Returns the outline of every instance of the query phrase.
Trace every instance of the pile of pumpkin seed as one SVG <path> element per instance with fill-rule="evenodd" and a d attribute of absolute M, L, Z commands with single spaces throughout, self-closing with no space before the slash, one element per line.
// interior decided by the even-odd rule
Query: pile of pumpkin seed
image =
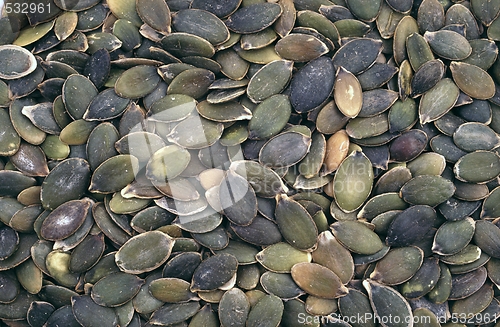
<path fill-rule="evenodd" d="M 0 26 L 0 326 L 20 327 L 259 326 L 432 326 L 500 326 L 500 61 L 496 42 L 500 40 L 500 0 L 80 0 L 40 0 L 24 3 L 6 0 Z"/>

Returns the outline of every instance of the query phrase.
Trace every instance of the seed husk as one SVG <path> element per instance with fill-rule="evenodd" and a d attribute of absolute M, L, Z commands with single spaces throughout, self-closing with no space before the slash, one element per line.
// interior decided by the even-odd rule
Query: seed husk
<path fill-rule="evenodd" d="M 335 201 L 342 210 L 346 212 L 352 212 L 361 207 L 371 191 L 373 184 L 373 171 L 370 160 L 361 152 L 355 151 L 342 161 L 334 178 L 334 191 Z"/>
<path fill-rule="evenodd" d="M 386 285 L 396 285 L 401 284 L 410 279 L 421 267 L 423 260 L 423 251 L 417 247 L 409 246 L 411 247 L 403 247 L 391 249 L 381 260 L 377 262 L 375 269 L 370 275 L 371 279 Z"/>
<path fill-rule="evenodd" d="M 460 158 L 455 164 L 453 168 L 456 178 L 464 182 L 483 184 L 493 179 L 493 175 L 500 169 L 500 165 L 498 157 L 495 153 L 487 151 L 476 151 L 467 154 Z M 474 172 L 472 175 L 472 168 Z M 487 164 L 488 168 L 485 168 Z"/>
<path fill-rule="evenodd" d="M 235 256 L 227 253 L 222 254 L 216 254 L 204 260 L 195 270 L 191 284 L 191 291 L 212 291 L 222 287 L 233 278 L 237 270 L 238 262 Z M 223 269 L 215 269 L 215 267 L 219 267 Z"/>
<path fill-rule="evenodd" d="M 376 316 L 381 317 L 386 317 L 390 315 L 394 317 L 399 316 L 402 322 L 409 317 L 413 318 L 411 309 L 408 303 L 400 294 L 390 287 L 369 279 L 363 281 L 363 285 L 367 291 L 372 309 Z M 410 326 L 413 324 L 404 322 L 400 326 Z"/>
<path fill-rule="evenodd" d="M 297 284 L 309 294 L 319 297 L 331 299 L 340 297 L 347 294 L 348 290 L 341 282 L 337 275 L 327 268 L 315 263 L 298 263 L 293 266 L 291 270 L 292 277 Z M 331 288 L 326 289 L 322 286 L 326 284 L 331 285 Z"/>
<path fill-rule="evenodd" d="M 376 234 L 363 223 L 356 221 L 340 221 L 331 225 L 332 232 L 337 240 L 348 249 L 354 253 L 371 255 L 381 250 L 384 246 Z"/>

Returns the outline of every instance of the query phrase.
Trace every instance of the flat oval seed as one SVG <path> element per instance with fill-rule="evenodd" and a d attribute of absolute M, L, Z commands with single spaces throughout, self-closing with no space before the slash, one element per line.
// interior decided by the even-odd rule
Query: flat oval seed
<path fill-rule="evenodd" d="M 201 101 L 196 107 L 198 113 L 203 117 L 210 120 L 218 122 L 232 122 L 240 120 L 250 120 L 252 117 L 252 112 L 248 109 L 242 105 L 237 102 L 230 101 L 228 102 L 217 104 L 213 104 L 206 101 Z"/>
<path fill-rule="evenodd" d="M 280 231 L 274 222 L 271 221 L 258 214 L 254 219 L 252 223 L 248 226 L 243 226 L 231 225 L 231 229 L 243 240 L 249 243 L 261 246 L 266 246 L 277 243 L 282 241 L 282 236 Z"/>
<path fill-rule="evenodd" d="M 290 86 L 291 90 L 290 101 L 295 110 L 299 113 L 307 112 L 312 110 L 320 105 L 327 100 L 333 90 L 335 78 L 333 61 L 326 57 L 320 57 L 311 61 L 297 72 L 292 78 Z"/>
<path fill-rule="evenodd" d="M 8 80 L 20 78 L 29 74 L 35 70 L 37 66 L 37 61 L 33 54 L 20 46 L 6 44 L 8 45 L 0 45 L 0 78 Z"/>
<path fill-rule="evenodd" d="M 99 280 L 93 287 L 91 293 L 92 299 L 99 305 L 107 307 L 116 307 L 121 305 L 132 299 L 139 291 L 144 281 L 137 276 L 121 272 L 117 272 L 106 276 Z"/>
<path fill-rule="evenodd" d="M 229 17 L 225 22 L 228 28 L 235 33 L 248 34 L 258 32 L 270 26 L 282 14 L 282 10 L 280 5 L 273 3 L 258 3 L 249 6 L 240 8 Z"/>
<path fill-rule="evenodd" d="M 293 62 L 288 60 L 276 60 L 267 64 L 260 69 L 253 75 L 248 84 L 247 90 L 247 94 L 250 99 L 251 100 L 256 103 L 263 101 L 271 96 L 279 93 L 286 87 L 292 76 Z"/>
<path fill-rule="evenodd" d="M 309 213 L 296 201 L 287 197 L 286 195 L 280 195 L 277 201 L 277 204 L 275 212 L 276 222 L 285 240 L 297 249 L 305 251 L 311 250 L 316 244 L 318 233 L 317 227 Z"/>
<path fill-rule="evenodd" d="M 349 250 L 355 253 L 367 255 L 371 255 L 376 253 L 381 250 L 384 246 L 377 234 L 374 232 L 364 224 L 358 221 L 338 221 L 331 225 L 332 232 L 337 240 Z"/>
<path fill-rule="evenodd" d="M 214 45 L 221 44 L 229 39 L 229 32 L 225 24 L 214 14 L 208 11 L 197 9 L 188 9 L 186 10 L 178 10 L 173 16 L 172 21 L 172 25 L 176 31 L 193 34 L 201 37 L 207 40 Z"/>
<path fill-rule="evenodd" d="M 410 247 L 404 247 L 391 249 L 381 260 L 377 262 L 375 269 L 370 276 L 371 279 L 387 285 L 397 285 L 403 283 L 411 278 L 420 268 L 422 264 L 424 255 L 423 251 L 417 247 L 412 246 Z"/>
<path fill-rule="evenodd" d="M 318 264 L 312 263 L 298 263 L 293 266 L 291 270 L 292 277 L 299 287 L 301 288 L 309 294 L 322 298 L 332 299 L 340 297 L 348 293 L 348 289 L 343 285 L 339 277 L 329 269 Z M 324 285 L 330 285 L 326 289 Z"/>
<path fill-rule="evenodd" d="M 148 25 L 154 29 L 164 34 L 170 33 L 171 29 L 170 27 L 171 23 L 171 13 L 169 8 L 165 1 L 158 0 L 152 1 L 140 0 L 136 2 L 136 7 L 138 16 Z"/>
<path fill-rule="evenodd" d="M 21 143 L 18 150 L 10 159 L 13 165 L 26 176 L 46 176 L 49 174 L 49 170 L 45 156 L 45 155 L 40 147 L 35 146 L 25 143 Z"/>
<path fill-rule="evenodd" d="M 210 42 L 203 38 L 192 34 L 186 33 L 177 32 L 166 35 L 161 41 L 162 48 L 177 57 L 195 56 L 199 56 L 203 57 L 210 58 L 214 55 L 215 51 L 214 47 Z"/>
<path fill-rule="evenodd" d="M 497 226 L 490 222 L 486 220 L 480 220 L 476 222 L 474 235 L 473 239 L 475 244 L 483 251 L 490 256 L 496 258 L 500 258 L 500 230 Z"/>
<path fill-rule="evenodd" d="M 259 155 L 259 162 L 264 165 L 268 165 L 270 167 L 288 167 L 297 163 L 304 158 L 309 150 L 311 143 L 311 138 L 300 133 L 296 132 L 285 132 L 271 138 L 261 149 Z M 288 150 L 292 148 L 294 148 L 293 153 Z"/>
<path fill-rule="evenodd" d="M 463 150 L 467 152 L 471 152 L 479 150 L 492 150 L 500 145 L 500 137 L 490 128 L 486 125 L 479 123 L 472 122 L 460 125 L 455 131 L 453 135 L 453 139 L 456 145 Z"/>
<path fill-rule="evenodd" d="M 243 291 L 238 288 L 234 288 L 224 293 L 224 294 L 220 300 L 218 310 L 219 319 L 222 326 L 244 326 L 251 308 L 250 303 L 247 297 Z"/>
<path fill-rule="evenodd" d="M 382 42 L 379 40 L 375 40 L 367 38 L 357 38 L 343 45 L 335 54 L 332 59 L 334 65 L 337 70 L 340 66 L 354 75 L 364 72 L 374 64 L 376 59 L 382 50 Z"/>
<path fill-rule="evenodd" d="M 342 67 L 340 67 L 337 72 L 334 89 L 334 98 L 338 108 L 345 116 L 352 118 L 356 117 L 361 111 L 363 103 L 363 97 L 360 83 L 354 75 Z"/>
<path fill-rule="evenodd" d="M 280 94 L 276 94 L 263 101 L 253 110 L 252 117 L 248 124 L 249 138 L 254 139 L 264 139 L 273 136 L 278 133 L 284 128 L 290 117 L 291 113 L 291 105 L 288 97 Z"/>
<path fill-rule="evenodd" d="M 352 278 L 354 274 L 354 263 L 352 255 L 345 247 L 340 244 L 330 231 L 323 231 L 318 238 L 318 246 L 312 253 L 312 257 L 313 261 L 330 269 L 340 278 L 343 284 L 347 284 Z"/>
<path fill-rule="evenodd" d="M 280 177 L 271 169 L 254 161 L 240 160 L 231 162 L 230 170 L 234 170 L 238 174 L 247 180 L 254 189 L 255 193 L 260 197 L 271 198 L 280 193 L 286 193 L 288 189 L 283 183 Z"/>
<path fill-rule="evenodd" d="M 98 90 L 89 79 L 81 75 L 74 74 L 69 76 L 63 84 L 62 97 L 65 107 L 69 115 L 74 119 L 82 119 L 88 106 L 98 94 Z"/>
<path fill-rule="evenodd" d="M 229 221 L 237 225 L 246 226 L 250 225 L 257 214 L 257 199 L 254 191 L 246 179 L 234 172 L 229 171 L 220 184 L 219 193 L 219 198 L 221 206 L 225 214 Z"/>
<path fill-rule="evenodd" d="M 79 199 L 85 192 L 88 187 L 90 180 L 90 169 L 88 164 L 85 160 L 77 158 L 71 158 L 63 161 L 53 168 L 43 181 L 40 196 L 41 202 L 44 208 L 52 210 L 64 203 L 70 200 Z"/>
<path fill-rule="evenodd" d="M 198 149 L 205 148 L 214 144 L 220 139 L 223 131 L 223 125 L 220 123 L 214 122 L 198 116 L 191 116 L 177 124 L 167 137 L 168 140 L 177 144 L 182 147 L 189 149 Z"/>
<path fill-rule="evenodd" d="M 487 151 L 478 151 L 469 153 L 460 158 L 455 164 L 453 169 L 456 177 L 458 179 L 465 182 L 483 184 L 497 177 L 500 173 L 500 158 L 495 153 Z"/>
<path fill-rule="evenodd" d="M 155 325 L 163 325 L 165 326 L 178 324 L 183 322 L 193 316 L 197 313 L 200 307 L 199 302 L 187 302 L 189 303 L 171 304 L 166 304 L 161 307 L 153 313 L 149 322 Z"/>
<path fill-rule="evenodd" d="M 283 301 L 278 297 L 274 295 L 265 295 L 252 307 L 249 313 L 248 318 L 246 324 L 247 327 L 274 327 L 278 326 L 281 320 L 283 314 L 284 308 Z"/>
<path fill-rule="evenodd" d="M 401 294 L 409 299 L 421 298 L 420 297 L 426 294 L 432 289 L 434 288 L 440 276 L 440 271 L 439 260 L 436 258 L 425 258 L 422 265 L 412 278 L 403 284 L 401 288 Z"/>
<path fill-rule="evenodd" d="M 185 302 L 196 299 L 196 295 L 189 290 L 190 286 L 190 283 L 184 280 L 177 278 L 160 278 L 152 281 L 149 286 L 149 291 L 152 296 L 161 301 L 165 302 L 176 303 Z"/>
<path fill-rule="evenodd" d="M 91 183 L 89 189 L 91 192 L 104 193 L 111 193 L 119 191 L 133 181 L 139 169 L 138 159 L 131 155 L 117 155 L 107 160 L 95 169 L 91 179 Z"/>
<path fill-rule="evenodd" d="M 373 184 L 373 171 L 371 162 L 362 152 L 356 151 L 348 156 L 340 165 L 334 177 L 334 193 L 335 201 L 342 210 L 346 212 L 353 212 L 362 206 L 371 191 Z"/>
<path fill-rule="evenodd" d="M 299 33 L 293 33 L 281 39 L 276 44 L 276 51 L 282 58 L 298 62 L 306 62 L 317 58 L 329 52 L 328 47 L 321 41 L 313 36 Z"/>
<path fill-rule="evenodd" d="M 416 158 L 424 149 L 427 143 L 428 139 L 426 133 L 420 130 L 414 129 L 403 133 L 402 135 L 393 140 L 390 146 L 389 150 L 391 159 L 397 162 L 403 162 L 410 161 Z"/>
<path fill-rule="evenodd" d="M 380 318 L 392 316 L 395 319 L 399 318 L 400 323 L 388 325 L 389 326 L 394 326 L 411 327 L 412 325 L 413 317 L 411 309 L 408 303 L 397 291 L 390 287 L 369 279 L 363 281 L 363 285 L 367 291 L 370 301 L 371 306 L 376 316 Z M 387 305 L 389 303 L 392 305 Z"/>
<path fill-rule="evenodd" d="M 442 78 L 444 74 L 445 69 L 444 65 L 441 60 L 437 59 L 438 60 L 430 60 L 422 64 L 419 68 L 415 73 L 411 82 L 411 95 L 414 97 L 423 94 L 429 90 L 437 84 Z"/>
<path fill-rule="evenodd" d="M 461 60 L 466 58 L 472 53 L 472 49 L 467 39 L 458 33 L 451 31 L 443 30 L 433 32 L 429 31 L 425 32 L 424 37 L 427 41 L 434 52 L 439 56 L 445 59 L 454 60 Z"/>
<path fill-rule="evenodd" d="M 172 250 L 174 244 L 174 240 L 164 233 L 157 231 L 149 231 L 133 237 L 124 244 L 115 255 L 115 261 L 120 270 L 132 274 L 138 274 L 156 269 L 164 263 L 168 258 Z"/>
<path fill-rule="evenodd" d="M 297 263 L 304 262 L 311 262 L 311 254 L 297 249 L 289 244 L 281 242 L 271 245 L 255 255 L 256 260 L 263 266 L 267 269 L 274 272 L 281 273 L 289 273 L 293 265 Z"/>
<path fill-rule="evenodd" d="M 101 306 L 95 303 L 90 296 L 86 295 L 79 295 L 71 298 L 72 309 L 76 319 L 82 326 L 96 326 L 102 324 L 107 326 L 114 327 L 118 326 L 118 317 L 113 309 Z"/>
<path fill-rule="evenodd" d="M 356 17 L 363 21 L 370 22 L 376 19 L 382 5 L 383 1 L 375 1 L 353 0 L 347 0 L 346 3 L 348 7 Z"/>
<path fill-rule="evenodd" d="M 393 219 L 387 231 L 386 244 L 393 247 L 408 246 L 422 239 L 432 228 L 437 218 L 435 210 L 428 206 L 422 205 L 415 205 L 405 210 Z M 408 229 L 409 224 L 415 227 L 411 229 Z"/>
<path fill-rule="evenodd" d="M 473 98 L 486 100 L 494 96 L 495 92 L 495 85 L 491 76 L 485 71 L 478 66 L 469 64 L 462 62 L 452 62 L 450 65 L 450 69 L 454 80 L 458 87 L 465 93 Z"/>
<path fill-rule="evenodd" d="M 129 106 L 131 102 L 130 100 L 120 96 L 116 93 L 114 89 L 107 89 L 95 96 L 86 109 L 83 118 L 88 121 L 98 121 L 109 120 L 117 117 L 121 115 Z"/>
<path fill-rule="evenodd" d="M 421 124 L 424 124 L 438 119 L 447 113 L 454 106 L 458 99 L 459 93 L 459 89 L 455 83 L 449 78 L 445 78 L 441 80 L 432 88 L 423 95 L 419 105 L 419 116 Z"/>
<path fill-rule="evenodd" d="M 151 157 L 146 167 L 146 174 L 147 178 L 158 183 L 165 183 L 172 179 L 176 178 L 188 166 L 191 156 L 188 151 L 176 145 L 168 145 L 156 151 Z"/>
<path fill-rule="evenodd" d="M 474 235 L 475 227 L 475 223 L 473 219 L 469 217 L 458 221 L 453 221 L 447 222 L 440 226 L 435 235 L 432 250 L 436 253 L 442 255 L 451 255 L 457 253 L 465 248 Z"/>
<path fill-rule="evenodd" d="M 276 273 L 270 271 L 266 271 L 260 278 L 260 282 L 264 290 L 270 294 L 276 295 L 282 299 L 293 299 L 305 293 L 299 286 L 295 283 L 290 274 Z"/>
<path fill-rule="evenodd" d="M 49 214 L 42 224 L 40 232 L 43 238 L 49 240 L 61 240 L 73 234 L 83 223 L 90 208 L 91 202 L 86 200 L 72 200 L 61 205 Z"/>
<path fill-rule="evenodd" d="M 143 97 L 153 91 L 161 80 L 157 72 L 156 67 L 152 66 L 140 65 L 129 69 L 120 75 L 115 84 L 115 90 L 118 96 L 131 99 Z"/>
<path fill-rule="evenodd" d="M 409 181 L 401 188 L 400 195 L 405 201 L 411 204 L 421 204 L 433 207 L 449 199 L 454 193 L 456 188 L 451 181 L 440 176 L 422 175 L 424 176 L 417 176 Z"/>
<path fill-rule="evenodd" d="M 227 253 L 214 255 L 204 260 L 195 270 L 191 283 L 191 291 L 195 292 L 198 291 L 212 291 L 224 286 L 228 282 L 231 280 L 236 273 L 238 265 L 238 262 L 235 256 Z"/>
<path fill-rule="evenodd" d="M 457 275 L 452 275 L 451 282 L 451 292 L 449 296 L 449 300 L 457 300 L 466 298 L 478 291 L 482 287 L 485 282 L 487 278 L 487 270 L 483 267 L 479 267 L 471 272 Z"/>

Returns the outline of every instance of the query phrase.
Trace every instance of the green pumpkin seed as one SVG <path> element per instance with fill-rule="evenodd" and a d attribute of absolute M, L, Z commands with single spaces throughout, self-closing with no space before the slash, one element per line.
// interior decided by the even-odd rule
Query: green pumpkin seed
<path fill-rule="evenodd" d="M 84 200 L 73 200 L 64 203 L 58 207 L 48 215 L 47 219 L 44 220 L 41 230 L 41 235 L 44 239 L 51 240 L 61 240 L 73 234 L 83 223 L 92 202 Z"/>
<path fill-rule="evenodd" d="M 436 258 L 425 258 L 420 268 L 411 279 L 404 283 L 401 288 L 401 294 L 405 297 L 409 299 L 413 299 L 418 298 L 428 293 L 435 287 L 438 280 L 440 276 L 440 271 L 439 260 Z"/>
<path fill-rule="evenodd" d="M 408 52 L 408 59 L 414 71 L 416 72 L 420 69 L 422 65 L 430 61 L 434 60 L 434 56 L 429 45 L 424 37 L 417 33 L 414 33 L 407 37 L 406 43 L 406 47 Z"/>
<path fill-rule="evenodd" d="M 45 102 L 28 106 L 24 106 L 21 111 L 23 115 L 27 117 L 36 127 L 45 132 L 49 134 L 60 134 L 61 130 L 54 117 L 52 111 L 52 103 Z M 8 124 L 6 128 L 8 131 Z"/>
<path fill-rule="evenodd" d="M 311 262 L 311 254 L 306 252 L 301 251 L 290 245 L 286 243 L 276 243 L 266 248 L 262 251 L 256 254 L 255 257 L 259 263 L 267 269 L 274 272 L 281 273 L 289 273 L 293 265 L 297 263 L 304 262 Z"/>
<path fill-rule="evenodd" d="M 478 314 L 484 310 L 490 304 L 493 299 L 493 290 L 491 284 L 484 284 L 479 290 L 470 296 L 465 299 L 459 300 L 453 303 L 450 311 L 454 314 L 462 315 L 464 314 L 468 316 Z"/>
<path fill-rule="evenodd" d="M 471 295 L 478 291 L 483 285 L 487 277 L 487 273 L 486 268 L 481 267 L 471 272 L 463 274 L 456 275 L 452 275 L 451 282 L 451 292 L 449 296 L 449 300 L 457 300 L 466 298 Z"/>
<path fill-rule="evenodd" d="M 196 9 L 190 9 L 186 10 L 181 10 L 173 15 L 172 24 L 176 31 L 193 34 L 201 37 L 207 40 L 214 45 L 217 45 L 223 43 L 229 39 L 229 31 L 222 21 L 216 16 L 214 14 L 207 11 Z M 203 28 L 210 25 L 210 29 Z"/>
<path fill-rule="evenodd" d="M 91 183 L 89 189 L 91 192 L 104 193 L 112 193 L 120 190 L 134 180 L 134 178 L 138 170 L 138 159 L 131 155 L 117 155 L 103 162 L 94 172 L 91 179 Z M 121 175 L 119 179 L 113 179 L 113 176 L 117 174 Z"/>
<path fill-rule="evenodd" d="M 395 62 L 400 65 L 404 60 L 408 59 L 407 51 L 406 46 L 406 41 L 409 36 L 415 33 L 419 33 L 419 28 L 415 19 L 411 16 L 404 16 L 399 22 L 394 32 L 393 50 Z"/>
<path fill-rule="evenodd" d="M 192 149 L 198 149 L 207 147 L 212 145 L 221 137 L 223 130 L 223 125 L 219 123 L 213 122 L 201 117 L 191 116 L 178 124 L 171 132 L 168 136 L 169 141 L 173 142 L 185 148 Z"/>
<path fill-rule="evenodd" d="M 361 152 L 355 151 L 348 156 L 340 165 L 334 178 L 334 191 L 335 201 L 342 210 L 346 212 L 352 212 L 361 207 L 371 191 L 373 184 L 373 170 L 370 160 Z"/>
<path fill-rule="evenodd" d="M 487 74 L 484 70 L 477 66 L 462 62 L 452 62 L 450 65 L 450 69 L 452 73 L 453 79 L 461 91 L 474 98 L 479 99 L 483 99 L 485 100 L 491 98 L 495 93 L 495 86 L 491 76 Z"/>
<path fill-rule="evenodd" d="M 323 104 L 328 98 L 332 92 L 335 82 L 334 63 L 328 58 L 324 57 L 320 57 L 311 61 L 299 70 L 291 80 L 290 89 L 291 87 L 290 101 L 294 109 L 299 113 L 307 112 L 312 110 Z"/>
<path fill-rule="evenodd" d="M 348 7 L 356 17 L 363 21 L 370 22 L 375 20 L 379 12 L 382 5 L 382 1 L 372 1 L 374 2 L 359 0 L 347 0 L 346 3 Z"/>
<path fill-rule="evenodd" d="M 219 192 L 219 197 L 220 203 L 226 216 L 232 223 L 243 226 L 248 226 L 256 215 L 257 213 L 257 199 L 253 190 L 249 184 L 244 178 L 237 174 L 230 171 L 221 182 Z"/>
<path fill-rule="evenodd" d="M 161 44 L 162 48 L 177 57 L 195 56 L 199 56 L 209 58 L 213 56 L 215 52 L 214 48 L 210 42 L 203 38 L 189 33 L 176 32 L 169 34 L 162 39 Z"/>
<path fill-rule="evenodd" d="M 338 299 L 338 306 L 341 314 L 346 317 L 355 315 L 359 314 L 365 317 L 369 315 L 373 316 L 373 311 L 370 305 L 370 302 L 367 296 L 359 290 L 350 288 L 348 294 Z M 375 327 L 374 319 L 364 319 L 364 325 L 368 327 Z M 354 323 L 351 325 L 358 327 L 362 325 L 361 323 Z"/>
<path fill-rule="evenodd" d="M 0 78 L 8 80 L 20 78 L 29 74 L 35 70 L 37 66 L 37 61 L 33 54 L 20 46 L 14 45 L 0 45 L 0 57 L 2 58 L 0 61 Z"/>
<path fill-rule="evenodd" d="M 293 62 L 286 60 L 277 60 L 269 63 L 255 73 L 250 80 L 247 89 L 248 97 L 254 102 L 258 103 L 282 91 L 291 79 L 291 71 L 293 67 Z"/>
<path fill-rule="evenodd" d="M 363 285 L 367 291 L 372 309 L 376 316 L 380 318 L 392 316 L 393 317 L 399 317 L 400 324 L 385 324 L 388 326 L 412 326 L 413 315 L 409 304 L 397 291 L 390 287 L 384 285 L 369 279 L 363 281 Z M 389 303 L 392 305 L 387 305 Z"/>
<path fill-rule="evenodd" d="M 417 96 L 425 93 L 429 90 L 433 88 L 442 78 L 444 73 L 444 64 L 438 59 L 434 60 L 430 60 L 422 64 L 416 72 L 412 79 L 411 84 L 412 96 Z"/>
<path fill-rule="evenodd" d="M 452 285 L 452 277 L 448 268 L 444 263 L 440 263 L 440 276 L 435 286 L 428 294 L 429 298 L 435 303 L 440 304 L 445 302 L 448 298 L 450 294 Z"/>
<path fill-rule="evenodd" d="M 219 319 L 222 326 L 244 326 L 250 311 L 250 303 L 247 297 L 243 291 L 237 288 L 234 288 L 226 292 L 225 292 L 220 301 L 219 306 Z"/>
<path fill-rule="evenodd" d="M 213 104 L 206 101 L 204 101 L 199 103 L 196 107 L 197 110 L 200 115 L 201 116 L 207 119 L 218 122 L 230 122 L 240 120 L 248 120 L 252 118 L 252 112 L 248 109 L 236 102 L 227 102 L 219 104 Z"/>
<path fill-rule="evenodd" d="M 285 59 L 300 62 L 306 62 L 317 58 L 324 54 L 328 53 L 329 51 L 328 47 L 318 39 L 313 36 L 299 33 L 292 33 L 277 42 L 276 47 L 276 52 Z"/>
<path fill-rule="evenodd" d="M 455 177 L 461 181 L 473 183 L 485 183 L 496 177 L 500 171 L 500 161 L 498 157 L 495 153 L 487 151 L 476 151 L 465 155 L 462 157 L 455 163 L 454 168 Z"/>
<path fill-rule="evenodd" d="M 455 32 L 446 30 L 432 32 L 430 31 L 425 32 L 424 37 L 427 41 L 433 51 L 439 56 L 445 59 L 454 60 L 461 60 L 466 58 L 472 53 L 472 49 L 469 43 L 466 38 Z"/>
<path fill-rule="evenodd" d="M 82 119 L 87 108 L 92 101 L 98 94 L 97 89 L 91 81 L 82 75 L 70 75 L 66 80 L 63 86 L 62 99 L 69 115 L 74 119 Z"/>
<path fill-rule="evenodd" d="M 12 126 L 21 138 L 34 145 L 40 145 L 44 141 L 46 137 L 46 133 L 35 126 L 26 116 L 22 114 L 22 110 L 25 105 L 32 105 L 35 103 L 31 100 L 23 99 L 16 99 L 10 103 L 9 109 L 9 113 Z M 5 122 L 5 129 L 6 131 L 10 129 L 8 122 Z M 10 137 L 15 136 L 13 133 Z"/>
<path fill-rule="evenodd" d="M 445 78 L 440 81 L 431 89 L 423 95 L 419 107 L 419 112 L 420 122 L 423 124 L 436 120 L 448 112 L 455 104 L 459 95 L 459 89 L 452 80 L 448 78 Z"/>
<path fill-rule="evenodd" d="M 417 247 L 409 246 L 411 247 L 403 247 L 391 249 L 375 266 L 375 270 L 371 273 L 370 278 L 375 281 L 388 285 L 396 285 L 401 284 L 409 280 L 420 268 L 422 264 L 424 255 L 422 250 Z"/>
<path fill-rule="evenodd" d="M 283 183 L 277 174 L 272 170 L 264 165 L 251 161 L 241 160 L 231 162 L 230 170 L 232 170 L 247 180 L 253 188 L 256 194 L 261 197 L 270 198 L 280 193 L 287 191 L 287 188 Z"/>
<path fill-rule="evenodd" d="M 322 298 L 332 299 L 340 297 L 347 294 L 348 290 L 342 283 L 337 275 L 327 268 L 315 263 L 298 263 L 293 266 L 291 270 L 292 277 L 299 287 L 301 288 L 309 294 Z M 327 284 L 332 286 L 328 288 L 323 287 Z"/>
<path fill-rule="evenodd" d="M 475 244 L 483 251 L 487 254 L 494 258 L 498 258 L 500 254 L 499 249 L 500 251 L 499 244 L 500 230 L 497 226 L 490 222 L 485 220 L 476 221 L 476 226 L 473 239 Z"/>
<path fill-rule="evenodd" d="M 285 240 L 297 249 L 305 251 L 312 249 L 316 244 L 318 232 L 317 228 L 308 212 L 297 202 L 289 198 L 285 195 L 281 195 L 278 199 L 275 214 L 276 218 L 276 222 Z"/>
<path fill-rule="evenodd" d="M 173 325 L 181 323 L 193 316 L 197 313 L 200 307 L 199 302 L 186 302 L 188 303 L 170 304 L 166 304 L 164 305 L 154 312 L 149 321 L 154 325 Z"/>
<path fill-rule="evenodd" d="M 294 165 L 304 158 L 309 150 L 311 142 L 311 138 L 297 132 L 285 132 L 271 138 L 262 148 L 260 151 L 259 158 L 260 163 L 272 167 L 288 167 Z M 288 151 L 292 146 L 295 150 L 292 154 Z"/>
<path fill-rule="evenodd" d="M 480 258 L 481 253 L 481 249 L 474 245 L 469 244 L 457 253 L 447 256 L 441 256 L 440 259 L 443 262 L 450 265 L 464 265 L 472 263 Z"/>
<path fill-rule="evenodd" d="M 121 305 L 132 299 L 139 291 L 144 281 L 137 276 L 121 272 L 117 272 L 108 275 L 99 280 L 92 288 L 91 297 L 99 305 L 107 307 L 116 307 Z"/>
<path fill-rule="evenodd" d="M 388 116 L 387 113 L 382 113 L 373 117 L 369 117 L 365 118 L 361 117 L 357 117 L 351 120 L 346 126 L 346 130 L 347 134 L 353 138 L 358 139 L 363 139 L 367 138 L 381 135 L 389 130 Z"/>
<path fill-rule="evenodd" d="M 282 300 L 278 297 L 274 295 L 265 295 L 257 301 L 257 303 L 251 308 L 247 318 L 246 327 L 255 327 L 259 326 L 264 327 L 273 327 L 278 326 L 283 314 L 284 306 Z"/>
<path fill-rule="evenodd" d="M 465 248 L 472 238 L 474 234 L 475 226 L 474 220 L 469 217 L 458 221 L 453 221 L 447 222 L 440 226 L 435 236 L 432 251 L 441 255 L 451 255 L 457 253 Z M 449 238 L 451 234 L 453 237 Z"/>
<path fill-rule="evenodd" d="M 192 68 L 184 71 L 180 73 L 173 79 L 168 88 L 167 91 L 168 94 L 183 94 L 191 97 L 196 99 L 201 97 L 208 92 L 208 88 L 215 78 L 213 72 L 206 69 L 200 68 Z"/>
<path fill-rule="evenodd" d="M 290 274 L 276 273 L 268 271 L 261 275 L 260 282 L 262 286 L 268 293 L 279 297 L 282 299 L 291 299 L 296 298 L 305 292 L 295 283 Z"/>
<path fill-rule="evenodd" d="M 330 269 L 340 278 L 343 284 L 345 284 L 353 277 L 354 271 L 354 262 L 352 256 L 349 251 L 340 244 L 330 231 L 325 231 L 319 235 L 317 248 L 312 253 L 312 257 L 313 261 Z"/>
<path fill-rule="evenodd" d="M 90 296 L 86 295 L 82 295 L 78 296 L 72 297 L 71 301 L 73 312 L 77 321 L 82 325 L 86 326 L 90 326 L 102 324 L 106 324 L 108 326 L 118 326 L 118 319 L 113 309 L 101 306 L 95 303 Z"/>
<path fill-rule="evenodd" d="M 204 260 L 195 270 L 191 284 L 191 291 L 212 291 L 222 287 L 233 278 L 236 273 L 238 264 L 236 257 L 227 253 L 222 254 L 216 254 Z"/>
<path fill-rule="evenodd" d="M 169 236 L 161 232 L 153 231 L 149 232 L 146 232 L 133 237 L 122 246 L 116 254 L 115 260 L 118 267 L 124 272 L 136 274 L 153 270 L 162 265 L 168 258 L 171 252 L 174 242 Z"/>
<path fill-rule="evenodd" d="M 62 252 L 56 251 L 52 251 L 47 255 L 46 260 L 46 266 L 48 271 L 53 278 L 64 287 L 73 288 L 78 284 L 79 274 L 71 273 L 69 269 L 70 255 L 69 253 Z"/>
<path fill-rule="evenodd" d="M 404 246 L 408 246 L 417 242 L 425 236 L 432 228 L 437 218 L 435 210 L 428 206 L 420 205 L 416 205 L 404 210 L 393 219 L 387 231 L 386 244 L 393 247 Z M 414 224 L 415 227 L 410 230 L 407 228 L 408 224 Z"/>
<path fill-rule="evenodd" d="M 175 303 L 186 302 L 196 298 L 196 295 L 189 290 L 190 285 L 189 282 L 176 278 L 160 278 L 152 281 L 149 286 L 149 291 L 153 297 L 161 301 L 166 302 Z"/>
<path fill-rule="evenodd" d="M 229 17 L 226 22 L 227 27 L 232 31 L 236 33 L 247 34 L 258 32 L 270 26 L 281 15 L 282 9 L 278 4 L 270 3 L 261 3 L 257 4 L 254 4 L 247 7 L 240 8 Z"/>
<path fill-rule="evenodd" d="M 12 156 L 10 160 L 13 165 L 26 176 L 46 176 L 49 174 L 49 170 L 45 156 L 43 152 L 40 147 L 35 146 L 25 143 L 21 143 L 17 152 Z"/>
<path fill-rule="evenodd" d="M 456 189 L 452 182 L 440 176 L 422 175 L 424 176 L 417 176 L 406 183 L 401 189 L 400 194 L 404 201 L 413 204 L 419 204 L 428 205 L 433 207 L 449 199 L 454 193 Z M 430 191 L 432 186 L 432 192 Z"/>
<path fill-rule="evenodd" d="M 338 241 L 349 250 L 355 253 L 370 255 L 374 254 L 381 250 L 384 246 L 379 237 L 369 228 L 363 223 L 356 221 L 338 221 L 331 225 L 332 232 Z"/>

